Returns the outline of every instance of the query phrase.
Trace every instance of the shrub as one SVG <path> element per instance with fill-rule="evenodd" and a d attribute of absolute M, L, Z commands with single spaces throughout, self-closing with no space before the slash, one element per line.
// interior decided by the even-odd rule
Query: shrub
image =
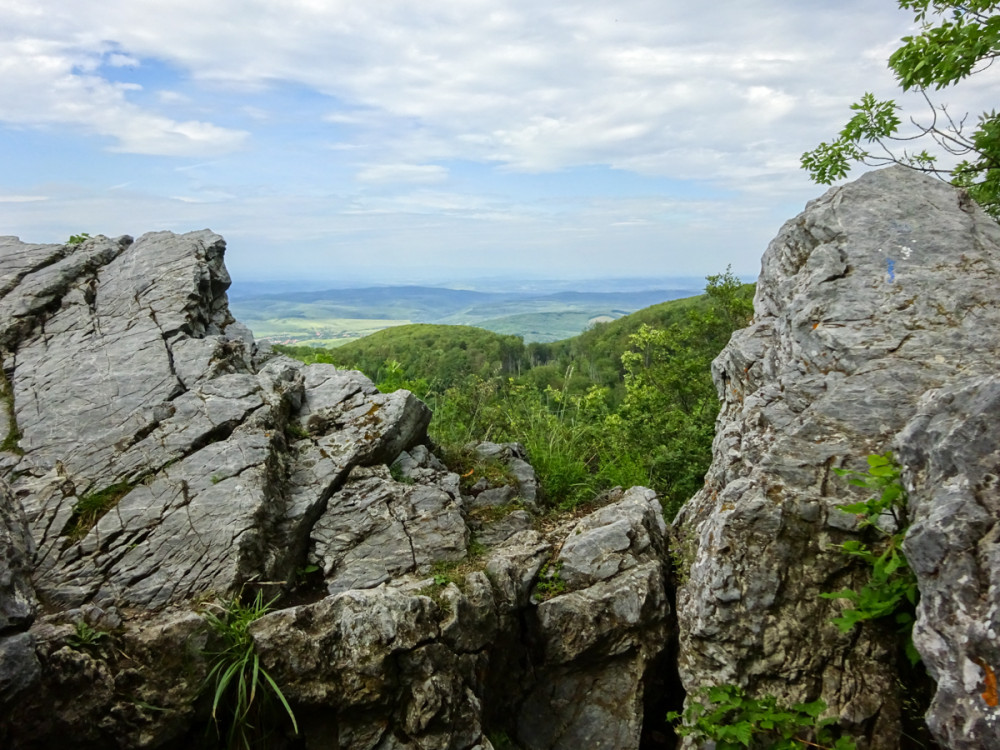
<path fill-rule="evenodd" d="M 672 712 L 666 717 L 673 722 L 684 720 L 676 729 L 679 735 L 692 738 L 698 743 L 714 742 L 715 750 L 738 750 L 745 748 L 784 750 L 798 750 L 808 747 L 836 750 L 853 750 L 856 744 L 848 737 L 835 737 L 835 719 L 819 719 L 827 707 L 823 700 L 797 704 L 790 707 L 781 706 L 773 694 L 755 698 L 748 697 L 744 690 L 736 685 L 725 684 L 703 688 L 697 695 L 701 700 L 691 700 L 683 713 Z"/>
<path fill-rule="evenodd" d="M 904 639 L 904 648 L 912 665 L 921 660 L 912 643 L 914 611 L 919 595 L 916 578 L 903 553 L 902 544 L 908 527 L 906 520 L 906 493 L 900 478 L 900 467 L 895 463 L 891 451 L 883 455 L 869 455 L 867 472 L 834 469 L 838 475 L 849 478 L 851 484 L 871 490 L 874 494 L 863 502 L 838 505 L 839 509 L 859 516 L 862 530 L 872 529 L 876 540 L 868 543 L 857 540 L 846 541 L 841 547 L 843 553 L 862 560 L 870 569 L 870 578 L 860 590 L 845 589 L 837 592 L 822 594 L 825 599 L 847 599 L 853 605 L 832 621 L 845 633 L 864 621 L 892 617 Z M 891 532 L 883 529 L 884 521 L 891 521 Z"/>

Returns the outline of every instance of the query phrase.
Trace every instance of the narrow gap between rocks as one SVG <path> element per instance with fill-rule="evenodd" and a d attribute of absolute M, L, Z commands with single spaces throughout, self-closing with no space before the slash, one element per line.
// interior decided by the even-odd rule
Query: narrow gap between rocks
<path fill-rule="evenodd" d="M 682 712 L 686 693 L 680 678 L 678 667 L 679 633 L 676 621 L 676 592 L 674 583 L 669 576 L 666 585 L 669 616 L 671 620 L 670 637 L 659 657 L 647 667 L 644 683 L 644 700 L 643 721 L 639 750 L 673 750 L 680 743 L 673 726 L 667 719 L 667 714 L 673 711 Z"/>

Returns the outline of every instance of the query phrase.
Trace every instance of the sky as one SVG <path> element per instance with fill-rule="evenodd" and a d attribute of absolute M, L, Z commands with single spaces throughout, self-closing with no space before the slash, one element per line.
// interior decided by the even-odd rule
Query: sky
<path fill-rule="evenodd" d="M 74 233 L 139 236 L 146 231 L 212 229 L 227 239 L 227 265 L 235 282 L 297 279 L 404 283 L 505 275 L 538 278 L 701 276 L 726 269 L 751 278 L 759 272 L 761 254 L 780 226 L 824 192 L 798 167 L 801 153 L 834 136 L 850 115 L 849 105 L 867 91 L 896 99 L 921 116 L 920 103 L 901 97 L 885 62 L 900 38 L 915 29 L 912 16 L 889 0 L 720 0 L 709 4 L 662 0 L 422 0 L 0 0 L 0 232 L 30 242 L 63 242 Z M 948 93 L 947 104 L 977 113 L 988 107 L 998 79 L 983 75 Z"/>

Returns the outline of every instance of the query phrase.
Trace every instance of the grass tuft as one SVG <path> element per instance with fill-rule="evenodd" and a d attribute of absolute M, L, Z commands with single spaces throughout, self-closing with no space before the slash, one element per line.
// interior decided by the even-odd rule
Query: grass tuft
<path fill-rule="evenodd" d="M 75 505 L 71 515 L 62 534 L 76 540 L 83 538 L 107 512 L 116 506 L 121 499 L 133 489 L 135 485 L 127 482 L 121 482 L 109 486 L 97 492 L 91 493 L 80 498 Z"/>
<path fill-rule="evenodd" d="M 220 616 L 208 610 L 202 615 L 222 642 L 221 650 L 205 653 L 213 659 L 202 690 L 212 693 L 212 721 L 220 739 L 224 739 L 229 750 L 246 750 L 269 747 L 269 716 L 276 701 L 292 722 L 293 729 L 298 735 L 298 725 L 290 705 L 274 680 L 260 664 L 259 656 L 255 651 L 253 638 L 248 631 L 250 624 L 268 612 L 273 602 L 264 603 L 262 592 L 258 592 L 253 603 L 246 605 L 235 599 L 224 607 Z"/>

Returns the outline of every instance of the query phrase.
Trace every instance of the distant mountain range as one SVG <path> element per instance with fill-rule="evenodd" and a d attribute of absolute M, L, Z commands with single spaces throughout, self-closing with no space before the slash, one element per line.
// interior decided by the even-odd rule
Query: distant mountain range
<path fill-rule="evenodd" d="M 234 288 L 230 294 L 230 306 L 235 316 L 251 328 L 257 338 L 280 343 L 334 346 L 391 326 L 412 323 L 472 325 L 500 333 L 521 335 L 527 341 L 553 341 L 577 335 L 596 321 L 614 319 L 656 303 L 701 293 L 704 284 L 703 280 L 683 279 L 688 284 L 671 288 L 607 290 L 611 283 L 603 282 L 606 290 L 551 289 L 568 282 L 555 282 L 546 290 L 488 291 L 428 286 L 374 286 L 363 288 L 312 290 L 281 289 L 263 294 L 264 287 L 258 284 Z M 630 286 L 636 280 L 614 280 Z M 601 282 L 580 282 L 586 286 L 598 286 Z M 525 286 L 533 287 L 541 282 L 524 282 Z"/>

